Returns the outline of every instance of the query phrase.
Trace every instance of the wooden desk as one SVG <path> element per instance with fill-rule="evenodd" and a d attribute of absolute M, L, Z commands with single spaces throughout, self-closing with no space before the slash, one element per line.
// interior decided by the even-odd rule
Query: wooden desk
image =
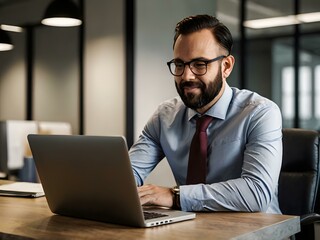
<path fill-rule="evenodd" d="M 54 215 L 50 211 L 45 197 L 35 199 L 6 197 L 0 197 L 0 233 L 0 238 L 11 239 L 7 234 L 13 234 L 20 239 L 26 239 L 30 238 L 41 239 L 149 239 L 164 239 L 169 240 L 186 239 L 213 239 L 218 240 L 222 239 L 247 240 L 267 239 L 265 240 L 278 239 L 283 239 L 300 231 L 299 217 L 283 215 L 276 215 L 260 213 L 198 213 L 196 219 L 194 220 L 151 228 L 133 228 L 125 226 L 115 225 L 99 222 Z"/>

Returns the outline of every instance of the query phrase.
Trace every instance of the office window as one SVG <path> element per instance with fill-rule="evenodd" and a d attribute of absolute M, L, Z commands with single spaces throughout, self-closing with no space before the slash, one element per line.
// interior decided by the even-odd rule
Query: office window
<path fill-rule="evenodd" d="M 302 120 L 307 120 L 311 118 L 312 116 L 312 93 L 311 88 L 312 90 L 311 72 L 311 68 L 307 66 L 302 66 L 301 68 L 300 66 L 299 79 L 299 115 Z"/>
<path fill-rule="evenodd" d="M 281 103 L 282 114 L 284 119 L 293 119 L 294 115 L 294 97 L 295 93 L 294 82 L 294 68 L 292 67 L 285 67 L 282 69 L 281 76 L 281 84 L 282 88 L 281 90 L 282 94 L 281 95 L 282 99 L 281 100 L 282 105 Z"/>
<path fill-rule="evenodd" d="M 298 91 L 299 97 L 299 115 L 302 120 L 308 120 L 312 118 L 312 81 L 311 68 L 307 66 L 302 66 L 299 70 L 299 93 Z M 282 97 L 281 102 L 283 118 L 289 120 L 293 119 L 295 111 L 294 98 L 295 93 L 294 82 L 294 68 L 290 66 L 282 68 L 281 79 L 282 87 L 281 91 L 282 93 Z M 320 70 L 318 70 L 318 71 L 320 75 Z M 320 98 L 316 101 L 320 101 Z"/>
<path fill-rule="evenodd" d="M 315 98 L 315 117 L 318 119 L 320 119 L 320 65 L 317 65 L 315 68 L 315 76 L 314 80 Z"/>

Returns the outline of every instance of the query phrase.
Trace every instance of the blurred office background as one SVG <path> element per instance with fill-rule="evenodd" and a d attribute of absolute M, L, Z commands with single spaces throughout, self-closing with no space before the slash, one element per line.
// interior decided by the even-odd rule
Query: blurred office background
<path fill-rule="evenodd" d="M 5 31 L 10 37 L 14 46 L 13 50 L 0 52 L 0 120 L 66 122 L 70 124 L 72 134 L 101 135 L 125 135 L 129 146 L 137 139 L 144 125 L 160 102 L 177 95 L 172 77 L 167 69 L 166 62 L 172 59 L 172 43 L 175 24 L 186 16 L 196 14 L 208 14 L 217 16 L 232 32 L 235 43 L 233 51 L 236 61 L 235 69 L 228 80 L 229 85 L 241 88 L 247 88 L 275 101 L 283 112 L 283 126 L 313 129 L 320 130 L 320 1 L 316 0 L 126 0 L 74 0 L 82 14 L 82 25 L 74 27 L 55 27 L 45 26 L 40 23 L 46 9 L 53 0 L 0 0 L 0 25 L 12 25 L 22 27 L 22 31 Z"/>

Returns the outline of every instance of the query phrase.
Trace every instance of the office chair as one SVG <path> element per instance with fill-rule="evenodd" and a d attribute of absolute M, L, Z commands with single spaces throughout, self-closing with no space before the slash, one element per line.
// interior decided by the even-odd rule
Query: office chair
<path fill-rule="evenodd" d="M 320 134 L 316 131 L 301 129 L 287 128 L 289 129 L 283 129 L 283 159 L 279 182 L 279 202 L 280 208 L 283 214 L 294 215 L 300 216 L 301 232 L 290 238 L 293 239 L 297 239 L 310 240 L 314 239 L 314 224 L 316 221 L 320 221 L 320 215 L 316 214 L 320 212 L 320 191 L 318 191 L 319 185 L 320 166 L 319 149 L 319 138 Z"/>

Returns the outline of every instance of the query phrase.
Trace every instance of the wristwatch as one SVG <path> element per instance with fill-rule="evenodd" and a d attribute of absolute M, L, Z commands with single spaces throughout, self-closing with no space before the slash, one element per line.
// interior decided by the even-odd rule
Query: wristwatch
<path fill-rule="evenodd" d="M 173 204 L 172 208 L 175 209 L 179 210 L 181 209 L 180 200 L 180 190 L 179 186 L 175 186 L 170 190 L 172 190 L 173 196 Z"/>

